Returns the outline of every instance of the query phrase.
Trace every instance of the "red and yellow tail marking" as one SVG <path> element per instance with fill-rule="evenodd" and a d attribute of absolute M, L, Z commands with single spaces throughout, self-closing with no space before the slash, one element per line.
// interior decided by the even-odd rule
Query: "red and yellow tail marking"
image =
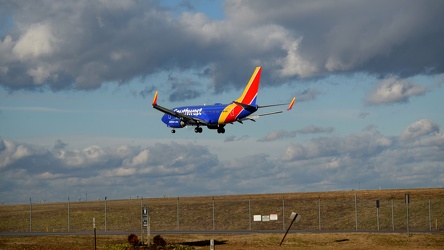
<path fill-rule="evenodd" d="M 260 82 L 260 77 L 262 68 L 257 66 L 242 94 L 236 101 L 237 102 L 249 105 L 255 105 Z M 237 117 L 244 109 L 239 105 L 233 103 L 226 106 L 222 112 L 217 122 L 220 124 L 230 123 L 236 121 Z"/>
<path fill-rule="evenodd" d="M 293 108 L 296 98 L 297 97 L 293 97 L 293 98 L 287 109 L 287 111 L 289 111 Z"/>
<path fill-rule="evenodd" d="M 232 104 L 227 105 L 219 117 L 218 123 L 221 124 L 229 123 L 234 122 L 239 114 L 243 109 L 242 107 L 236 104 L 232 103 Z"/>
<path fill-rule="evenodd" d="M 249 105 L 253 105 L 256 103 L 254 103 L 256 99 L 259 87 L 262 67 L 256 67 L 256 68 L 250 79 L 241 96 L 236 100 L 237 102 Z"/>
<path fill-rule="evenodd" d="M 152 106 L 156 106 L 157 105 L 158 91 L 156 91 L 154 95 L 154 97 L 152 102 Z"/>

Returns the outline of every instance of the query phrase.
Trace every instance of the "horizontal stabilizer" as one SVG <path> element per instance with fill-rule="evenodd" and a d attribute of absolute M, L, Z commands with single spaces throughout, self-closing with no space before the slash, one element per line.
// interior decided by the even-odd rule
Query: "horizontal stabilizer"
<path fill-rule="evenodd" d="M 248 120 L 255 121 L 255 119 L 260 118 L 258 117 L 264 116 L 276 114 L 282 113 L 285 111 L 289 111 L 293 108 L 296 98 L 297 97 L 293 97 L 293 98 L 286 110 L 282 110 L 273 112 L 266 113 L 255 115 L 251 115 L 244 118 L 240 121 L 244 120 Z M 263 108 L 267 107 L 280 106 L 287 105 L 285 104 L 274 104 L 272 105 L 260 106 L 257 108 Z"/>
<path fill-rule="evenodd" d="M 257 107 L 259 108 L 265 108 L 279 106 L 283 106 L 288 104 L 286 103 L 281 103 L 283 104 L 279 104 L 265 105 L 261 105 Z"/>

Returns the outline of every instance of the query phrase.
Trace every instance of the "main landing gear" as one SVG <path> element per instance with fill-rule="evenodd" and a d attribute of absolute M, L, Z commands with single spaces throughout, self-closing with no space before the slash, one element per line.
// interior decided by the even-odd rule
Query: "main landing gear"
<path fill-rule="evenodd" d="M 224 134 L 225 132 L 225 128 L 223 127 L 217 127 L 217 132 L 220 134 Z M 202 133 L 203 130 L 202 127 L 195 127 L 194 129 L 195 133 Z M 173 129 L 172 128 L 171 133 L 175 134 L 173 133 L 176 133 L 175 129 Z M 211 127 L 211 129 L 216 129 L 215 127 Z"/>

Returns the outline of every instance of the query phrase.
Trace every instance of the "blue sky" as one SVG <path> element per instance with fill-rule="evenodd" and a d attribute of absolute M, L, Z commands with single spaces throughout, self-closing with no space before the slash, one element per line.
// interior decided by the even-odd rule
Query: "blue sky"
<path fill-rule="evenodd" d="M 116 199 L 138 196 L 150 197 L 317 191 L 389 188 L 444 187 L 443 90 L 444 29 L 437 25 L 443 21 L 439 11 L 444 5 L 440 0 L 421 3 L 415 1 L 361 2 L 338 1 L 333 5 L 327 1 L 283 1 L 276 4 L 266 1 L 81 1 L 55 4 L 49 0 L 40 3 L 8 4 L 0 11 L 0 201 L 7 203 L 24 203 L 31 197 L 35 200 L 60 201 L 88 193 L 92 198 L 108 197 Z M 196 104 L 229 103 L 240 95 L 256 66 L 263 67 L 258 103 L 264 105 L 290 101 L 294 95 L 298 98 L 293 110 L 280 115 L 262 117 L 255 122 L 227 126 L 223 135 L 207 129 L 201 134 L 194 133 L 193 128 L 184 128 L 173 134 L 160 120 L 162 114 L 150 106 L 155 89 L 159 91 L 159 104 L 168 107 Z"/>

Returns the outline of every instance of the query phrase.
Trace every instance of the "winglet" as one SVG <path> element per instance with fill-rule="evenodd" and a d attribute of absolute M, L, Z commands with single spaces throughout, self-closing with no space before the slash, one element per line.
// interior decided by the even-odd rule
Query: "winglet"
<path fill-rule="evenodd" d="M 152 106 L 156 106 L 157 105 L 158 91 L 156 91 L 154 95 L 154 97 L 152 102 Z"/>
<path fill-rule="evenodd" d="M 296 98 L 297 97 L 293 97 L 293 98 L 287 109 L 287 111 L 289 111 L 293 108 Z"/>

